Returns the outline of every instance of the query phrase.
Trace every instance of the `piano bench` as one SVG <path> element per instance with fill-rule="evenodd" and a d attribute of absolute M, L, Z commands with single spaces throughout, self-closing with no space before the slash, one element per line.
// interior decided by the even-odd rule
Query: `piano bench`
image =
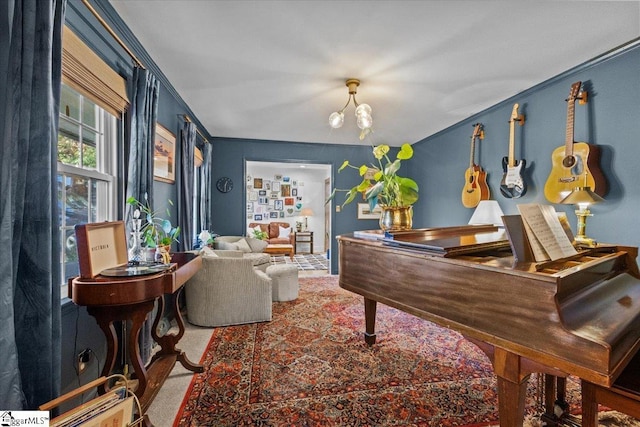
<path fill-rule="evenodd" d="M 610 388 L 592 384 L 582 379 L 582 427 L 597 427 L 598 408 L 598 404 L 601 404 L 612 409 L 634 417 L 640 419 L 640 353 L 635 356 Z"/>

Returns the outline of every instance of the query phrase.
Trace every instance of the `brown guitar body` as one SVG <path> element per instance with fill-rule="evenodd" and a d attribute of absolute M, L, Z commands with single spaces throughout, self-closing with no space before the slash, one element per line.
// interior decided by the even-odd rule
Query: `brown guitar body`
<path fill-rule="evenodd" d="M 545 184 L 544 193 L 547 200 L 552 203 L 559 203 L 572 191 L 577 187 L 583 187 L 587 186 L 598 195 L 602 196 L 606 193 L 607 187 L 605 178 L 599 167 L 600 151 L 598 146 L 582 142 L 574 142 L 572 159 L 566 157 L 566 147 L 562 146 L 555 149 L 552 154 L 552 169 Z"/>
<path fill-rule="evenodd" d="M 481 200 L 488 200 L 490 197 L 490 191 L 486 179 L 486 172 L 479 166 L 474 164 L 473 166 L 465 171 L 465 184 L 462 193 L 462 197 L 461 197 L 463 205 L 468 208 L 472 208 L 477 206 Z"/>

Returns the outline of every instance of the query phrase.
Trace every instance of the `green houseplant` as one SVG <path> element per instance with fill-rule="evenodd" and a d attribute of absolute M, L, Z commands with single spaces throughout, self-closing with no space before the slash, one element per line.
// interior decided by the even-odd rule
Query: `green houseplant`
<path fill-rule="evenodd" d="M 400 147 L 393 162 L 389 156 L 390 148 L 387 144 L 374 146 L 372 152 L 376 162 L 369 165 L 364 164 L 358 167 L 345 160 L 339 169 L 338 173 L 348 167 L 358 170 L 362 180 L 359 184 L 349 189 L 334 189 L 327 202 L 333 199 L 337 192 L 345 192 L 345 199 L 342 206 L 351 203 L 360 193 L 368 203 L 371 211 L 379 204 L 382 208 L 381 225 L 382 229 L 402 229 L 411 228 L 411 207 L 418 199 L 419 187 L 413 179 L 398 175 L 403 160 L 410 160 L 413 156 L 412 146 L 406 143 Z M 409 217 L 404 219 L 404 224 L 397 226 L 388 223 L 394 216 Z"/>
<path fill-rule="evenodd" d="M 133 207 L 142 213 L 142 217 L 146 222 L 140 227 L 141 238 L 146 247 L 153 248 L 160 246 L 169 247 L 174 241 L 178 243 L 178 239 L 180 232 L 180 227 L 173 227 L 170 220 L 159 217 L 158 212 L 153 210 L 149 204 L 146 193 L 145 194 L 145 204 L 133 197 L 129 197 L 126 202 Z M 167 217 L 171 216 L 169 210 L 167 209 Z M 172 201 L 168 200 L 169 204 L 173 205 Z"/>

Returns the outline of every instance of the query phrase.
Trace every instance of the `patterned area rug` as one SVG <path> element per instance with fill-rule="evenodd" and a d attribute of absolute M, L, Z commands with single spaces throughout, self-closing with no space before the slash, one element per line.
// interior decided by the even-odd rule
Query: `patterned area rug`
<path fill-rule="evenodd" d="M 490 363 L 483 353 L 459 334 L 381 304 L 378 305 L 377 328 L 378 342 L 370 348 L 363 342 L 364 318 L 362 298 L 338 287 L 336 275 L 300 278 L 300 297 L 294 301 L 273 304 L 273 321 L 256 324 L 216 328 L 201 362 L 205 367 L 205 373 L 195 375 L 173 426 L 444 426 L 489 425 L 498 422 L 496 383 Z M 570 378 L 567 394 L 573 411 L 578 410 L 579 390 L 577 382 Z M 535 390 L 535 380 L 528 386 L 527 413 L 539 413 Z"/>
<path fill-rule="evenodd" d="M 271 256 L 271 264 L 295 264 L 298 268 L 298 270 L 328 270 L 328 260 L 325 253 L 320 254 L 296 254 L 292 261 L 289 256 Z"/>

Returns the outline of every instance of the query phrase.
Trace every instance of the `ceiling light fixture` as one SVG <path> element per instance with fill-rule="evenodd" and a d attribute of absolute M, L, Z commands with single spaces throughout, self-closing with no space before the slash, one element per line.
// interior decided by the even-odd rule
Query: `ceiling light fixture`
<path fill-rule="evenodd" d="M 329 123 L 332 128 L 335 129 L 342 127 L 344 120 L 344 111 L 348 106 L 352 98 L 356 108 L 355 113 L 357 120 L 357 126 L 361 129 L 360 140 L 364 139 L 367 134 L 371 132 L 373 121 L 371 113 L 372 113 L 371 107 L 367 104 L 359 104 L 356 99 L 357 88 L 360 84 L 360 80 L 356 79 L 349 79 L 345 81 L 349 91 L 349 97 L 344 107 L 339 111 L 332 113 L 329 118 Z"/>

